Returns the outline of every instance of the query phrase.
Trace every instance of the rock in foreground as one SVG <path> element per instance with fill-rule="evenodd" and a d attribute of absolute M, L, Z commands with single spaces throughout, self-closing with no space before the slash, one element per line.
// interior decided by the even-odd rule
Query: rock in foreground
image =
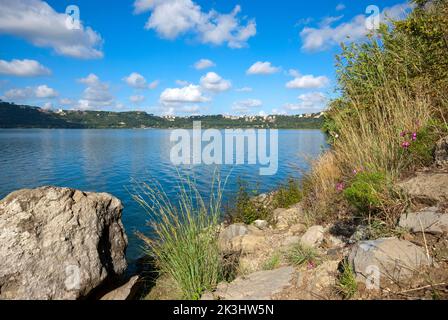
<path fill-rule="evenodd" d="M 364 241 L 360 242 L 353 247 L 348 260 L 351 264 L 359 282 L 364 282 L 368 279 L 372 279 L 377 272 L 380 277 L 379 281 L 388 280 L 399 281 L 406 280 L 421 269 L 422 267 L 430 265 L 431 261 L 427 256 L 423 248 L 419 247 L 408 241 L 391 238 L 386 238 L 370 241 Z"/>
<path fill-rule="evenodd" d="M 76 299 L 84 297 L 110 277 L 122 273 L 126 267 L 125 253 L 127 240 L 121 220 L 122 206 L 118 199 L 108 194 L 100 193 L 87 193 L 67 188 L 43 187 L 36 189 L 24 189 L 12 193 L 0 201 L 0 299 Z"/>

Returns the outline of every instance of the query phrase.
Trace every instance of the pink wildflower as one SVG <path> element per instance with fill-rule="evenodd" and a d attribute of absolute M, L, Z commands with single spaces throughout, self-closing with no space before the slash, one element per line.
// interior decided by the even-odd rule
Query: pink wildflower
<path fill-rule="evenodd" d="M 344 191 L 345 187 L 345 184 L 342 182 L 338 182 L 340 183 L 337 183 L 336 187 L 337 191 L 341 192 Z"/>
<path fill-rule="evenodd" d="M 417 134 L 415 131 L 412 135 L 412 141 L 416 141 L 417 139 Z"/>
<path fill-rule="evenodd" d="M 402 143 L 402 147 L 406 149 L 410 147 L 411 143 L 407 141 L 406 141 Z"/>

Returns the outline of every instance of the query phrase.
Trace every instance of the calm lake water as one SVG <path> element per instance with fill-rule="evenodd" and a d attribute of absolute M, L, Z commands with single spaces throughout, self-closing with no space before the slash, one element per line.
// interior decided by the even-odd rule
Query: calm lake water
<path fill-rule="evenodd" d="M 127 255 L 130 263 L 142 255 L 139 241 L 135 236 L 135 231 L 148 231 L 145 227 L 148 217 L 132 199 L 128 191 L 134 179 L 156 178 L 173 200 L 177 196 L 175 188 L 178 180 L 178 169 L 170 163 L 170 149 L 174 144 L 170 142 L 170 130 L 57 130 L 35 129 L 0 129 L 0 199 L 15 190 L 23 188 L 32 188 L 45 185 L 61 186 L 96 192 L 108 192 L 119 198 L 124 204 L 123 220 L 129 239 L 129 245 Z M 280 130 L 278 147 L 279 165 L 277 174 L 272 176 L 260 176 L 258 165 L 226 165 L 219 168 L 222 177 L 228 177 L 224 195 L 227 200 L 232 197 L 237 189 L 238 178 L 242 178 L 254 186 L 258 185 L 259 192 L 270 191 L 290 177 L 300 178 L 301 174 L 308 169 L 309 159 L 314 158 L 326 147 L 325 136 L 318 130 Z M 194 176 L 201 190 L 206 193 L 209 189 L 215 166 L 198 165 L 193 167 L 179 169 L 183 172 L 187 171 Z"/>

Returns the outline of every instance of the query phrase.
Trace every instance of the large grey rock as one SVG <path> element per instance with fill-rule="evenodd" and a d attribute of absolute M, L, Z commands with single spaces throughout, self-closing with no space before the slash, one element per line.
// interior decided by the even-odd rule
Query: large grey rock
<path fill-rule="evenodd" d="M 129 300 L 133 298 L 137 289 L 138 282 L 139 280 L 139 276 L 137 275 L 133 277 L 129 280 L 129 281 L 120 287 L 110 292 L 103 296 L 100 300 L 107 300 L 120 301 Z"/>
<path fill-rule="evenodd" d="M 125 253 L 127 240 L 121 220 L 122 206 L 118 199 L 108 194 L 100 193 L 87 193 L 66 188 L 43 187 L 41 188 L 20 190 L 12 193 L 0 201 L 0 299 L 75 299 L 87 296 L 91 290 L 100 285 L 111 276 L 122 273 L 126 267 Z"/>
<path fill-rule="evenodd" d="M 232 239 L 236 237 L 245 235 L 249 233 L 249 230 L 247 225 L 243 224 L 233 224 L 228 226 L 221 231 L 219 235 L 219 241 L 222 243 L 227 243 L 231 241 Z"/>
<path fill-rule="evenodd" d="M 301 219 L 303 215 L 303 210 L 300 204 L 298 204 L 286 209 L 279 208 L 273 211 L 273 216 L 275 224 L 275 229 L 282 231 L 287 229 L 291 226 L 297 224 Z"/>
<path fill-rule="evenodd" d="M 448 233 L 448 214 L 444 213 L 437 207 L 433 207 L 429 208 L 426 208 L 418 212 L 404 214 L 400 217 L 399 226 L 403 228 L 407 229 L 415 233 L 421 233 L 423 232 L 436 235 Z"/>
<path fill-rule="evenodd" d="M 422 267 L 430 265 L 431 261 L 426 255 L 425 250 L 407 241 L 394 238 L 386 238 L 370 241 L 363 241 L 354 246 L 349 256 L 349 261 L 353 267 L 357 280 L 361 282 L 369 279 L 377 270 L 381 276 L 380 281 L 387 280 L 401 281 L 410 277 Z"/>
<path fill-rule="evenodd" d="M 311 226 L 305 233 L 301 238 L 300 242 L 304 245 L 310 247 L 317 247 L 321 244 L 324 239 L 325 230 L 324 227 L 320 226 Z"/>
<path fill-rule="evenodd" d="M 220 233 L 219 238 L 219 247 L 221 251 L 226 252 L 238 252 L 242 254 L 247 254 L 255 252 L 259 250 L 265 250 L 266 240 L 263 231 L 254 226 L 250 226 L 242 224 L 234 224 L 227 227 Z"/>
<path fill-rule="evenodd" d="M 435 162 L 437 166 L 447 166 L 448 164 L 448 135 L 437 142 L 434 154 L 435 158 Z"/>
<path fill-rule="evenodd" d="M 295 272 L 294 268 L 290 267 L 285 267 L 270 271 L 262 271 L 251 274 L 244 278 L 238 278 L 229 284 L 225 283 L 221 283 L 213 294 L 216 300 L 273 300 L 277 294 L 281 293 L 284 289 L 290 286 Z"/>
<path fill-rule="evenodd" d="M 263 230 L 267 228 L 268 226 L 268 222 L 265 220 L 257 220 L 254 222 L 254 226 L 261 230 Z"/>
<path fill-rule="evenodd" d="M 448 200 L 448 173 L 428 173 L 420 172 L 414 177 L 410 179 L 399 184 L 399 185 L 406 193 L 412 197 L 426 202 L 435 203 Z"/>

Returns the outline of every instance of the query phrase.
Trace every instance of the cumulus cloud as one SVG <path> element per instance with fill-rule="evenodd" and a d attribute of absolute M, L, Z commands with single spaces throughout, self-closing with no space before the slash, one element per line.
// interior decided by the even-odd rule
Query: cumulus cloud
<path fill-rule="evenodd" d="M 333 27 L 328 24 L 321 25 L 320 28 L 305 27 L 300 34 L 302 41 L 302 49 L 306 51 L 318 51 L 327 49 L 342 42 L 351 41 L 357 41 L 364 38 L 371 31 L 366 27 L 366 23 L 369 16 L 362 14 L 353 18 L 351 21 L 343 23 Z M 402 4 L 398 4 L 392 7 L 385 8 L 380 15 L 380 20 L 385 23 L 388 18 L 397 19 L 404 17 L 411 7 L 411 5 L 407 3 Z"/>
<path fill-rule="evenodd" d="M 263 62 L 259 61 L 255 63 L 246 71 L 247 74 L 252 75 L 256 75 L 263 74 L 263 75 L 276 73 L 280 71 L 280 68 L 272 66 L 271 62 Z"/>
<path fill-rule="evenodd" d="M 168 88 L 163 91 L 160 96 L 160 100 L 162 104 L 166 104 L 191 103 L 200 103 L 209 101 L 209 99 L 204 96 L 200 86 L 191 84 L 181 88 Z"/>
<path fill-rule="evenodd" d="M 303 94 L 298 97 L 299 103 L 289 103 L 284 105 L 284 109 L 290 111 L 313 112 L 318 112 L 323 110 L 326 106 L 328 99 L 323 93 L 319 92 L 312 92 Z"/>
<path fill-rule="evenodd" d="M 224 79 L 216 73 L 214 72 L 210 72 L 205 75 L 206 76 L 201 77 L 200 82 L 201 85 L 204 89 L 215 92 L 221 92 L 226 91 L 230 89 L 232 85 L 230 81 Z"/>
<path fill-rule="evenodd" d="M 301 89 L 320 88 L 324 87 L 329 84 L 329 80 L 328 78 L 324 76 L 304 75 L 300 75 L 297 71 L 293 70 L 290 70 L 290 74 L 296 77 L 291 81 L 287 82 L 286 87 L 290 89 Z"/>
<path fill-rule="evenodd" d="M 206 59 L 200 59 L 200 60 L 196 62 L 194 66 L 196 70 L 201 70 L 209 68 L 215 66 L 215 63 L 213 61 Z"/>
<path fill-rule="evenodd" d="M 157 88 L 159 84 L 159 80 L 156 80 L 148 84 L 148 83 L 144 76 L 136 72 L 132 72 L 132 73 L 122 79 L 125 83 L 126 83 L 131 87 L 137 89 L 145 89 L 150 88 L 148 89 L 153 89 Z"/>
<path fill-rule="evenodd" d="M 11 61 L 0 60 L 0 74 L 15 76 L 24 77 L 30 77 L 46 75 L 52 74 L 50 70 L 39 63 L 39 61 L 26 59 L 22 60 L 14 59 Z"/>
<path fill-rule="evenodd" d="M 262 106 L 262 101 L 257 99 L 248 99 L 246 100 L 238 101 L 233 104 L 232 109 L 234 111 L 241 114 L 247 114 L 253 111 L 253 109 L 258 108 Z"/>
<path fill-rule="evenodd" d="M 57 97 L 59 93 L 55 89 L 51 88 L 46 85 L 40 85 L 36 87 L 17 88 L 6 91 L 2 99 L 6 100 L 15 101 L 24 101 L 32 99 L 49 99 Z"/>
<path fill-rule="evenodd" d="M 64 13 L 58 13 L 49 5 L 45 2 L 40 0 L 2 0 L 0 14 L 0 34 L 8 34 L 22 38 L 39 47 L 52 47 L 57 54 L 77 58 L 89 59 L 96 58 L 102 58 L 103 54 L 101 50 L 102 42 L 101 36 L 94 30 L 79 23 L 79 28 L 71 28 L 67 26 L 67 15 Z"/>
<path fill-rule="evenodd" d="M 150 84 L 149 82 L 148 88 L 152 90 L 157 88 L 159 86 L 160 82 L 159 80 L 156 80 L 152 81 Z"/>
<path fill-rule="evenodd" d="M 89 74 L 87 77 L 79 79 L 78 81 L 86 85 L 86 89 L 84 91 L 82 95 L 82 99 L 78 100 L 77 108 L 83 110 L 88 110 L 105 107 L 110 107 L 114 105 L 114 98 L 110 91 L 109 85 L 101 81 L 97 75 L 93 74 Z"/>
<path fill-rule="evenodd" d="M 168 39 L 173 39 L 185 34 L 192 34 L 196 35 L 199 41 L 206 44 L 220 45 L 225 44 L 232 48 L 240 48 L 246 46 L 248 39 L 256 34 L 256 22 L 252 19 L 247 21 L 237 16 L 241 12 L 241 8 L 238 4 L 229 14 L 223 14 L 213 10 L 209 12 L 204 12 L 200 6 L 191 0 L 136 0 L 134 3 L 134 13 L 139 14 L 150 11 L 150 16 L 145 25 L 145 29 L 154 29 L 160 37 Z"/>

